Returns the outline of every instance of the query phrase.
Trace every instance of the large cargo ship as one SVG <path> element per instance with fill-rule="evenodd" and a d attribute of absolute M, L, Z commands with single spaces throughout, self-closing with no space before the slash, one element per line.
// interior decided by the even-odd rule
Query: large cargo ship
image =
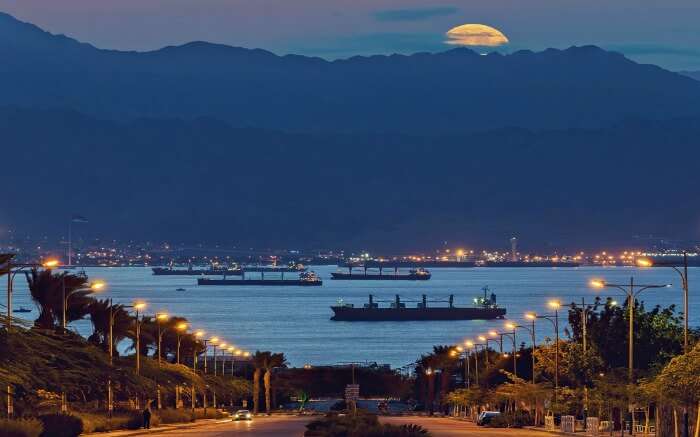
<path fill-rule="evenodd" d="M 475 261 L 461 261 L 451 260 L 447 261 L 431 260 L 416 261 L 412 260 L 401 260 L 383 261 L 369 260 L 362 262 L 349 262 L 345 261 L 338 264 L 341 267 L 366 268 L 381 268 L 385 269 L 404 268 L 469 268 L 477 266 Z"/>
<path fill-rule="evenodd" d="M 396 295 L 388 307 L 380 307 L 372 294 L 369 297 L 369 302 L 362 307 L 356 307 L 352 304 L 345 303 L 341 301 L 336 305 L 331 307 L 334 314 L 330 319 L 336 321 L 414 321 L 449 320 L 485 320 L 503 318 L 507 311 L 496 304 L 496 294 L 491 294 L 490 298 L 476 298 L 474 307 L 454 307 L 454 295 L 449 295 L 448 306 L 428 306 L 429 302 L 436 301 L 428 301 L 426 295 L 422 295 L 422 301 L 417 303 L 415 307 L 407 307 L 405 302 L 401 301 L 400 296 Z"/>
<path fill-rule="evenodd" d="M 243 265 L 242 269 L 247 272 L 266 272 L 270 273 L 295 272 L 304 272 L 308 269 L 304 265 L 300 264 L 290 264 L 288 265 L 279 266 L 277 265 Z"/>
<path fill-rule="evenodd" d="M 353 267 L 348 267 L 348 271 L 344 272 L 340 271 L 331 273 L 331 278 L 335 280 L 410 280 L 414 281 L 419 280 L 429 280 L 431 277 L 431 273 L 427 270 L 421 268 L 417 269 L 412 269 L 407 273 L 403 273 L 399 272 L 398 268 L 393 268 L 393 272 L 385 273 L 383 268 L 380 267 L 377 273 L 371 272 L 366 268 L 359 272 L 353 272 Z"/>
<path fill-rule="evenodd" d="M 531 268 L 538 267 L 579 267 L 581 263 L 569 261 L 553 261 L 546 260 L 542 261 L 484 261 L 484 267 L 527 267 Z"/>
<path fill-rule="evenodd" d="M 265 279 L 264 274 L 259 278 L 251 279 L 246 279 L 245 274 L 239 279 L 228 279 L 225 277 L 221 279 L 202 278 L 198 278 L 198 285 L 241 286 L 322 286 L 322 280 L 313 272 L 301 272 L 298 278 L 292 279 L 284 279 L 283 274 L 281 278 Z"/>
<path fill-rule="evenodd" d="M 152 267 L 153 275 L 162 276 L 214 276 L 218 275 L 235 276 L 242 276 L 243 270 L 237 267 L 233 268 L 207 268 L 205 269 L 188 267 L 187 269 L 179 269 L 171 267 Z"/>

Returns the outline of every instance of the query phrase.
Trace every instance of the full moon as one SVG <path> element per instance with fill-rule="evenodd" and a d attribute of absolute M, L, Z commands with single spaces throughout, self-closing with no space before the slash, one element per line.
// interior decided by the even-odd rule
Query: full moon
<path fill-rule="evenodd" d="M 464 24 L 451 29 L 446 33 L 447 39 L 446 43 L 452 45 L 471 46 L 494 47 L 500 46 L 509 43 L 508 38 L 500 31 L 492 27 L 481 24 Z"/>

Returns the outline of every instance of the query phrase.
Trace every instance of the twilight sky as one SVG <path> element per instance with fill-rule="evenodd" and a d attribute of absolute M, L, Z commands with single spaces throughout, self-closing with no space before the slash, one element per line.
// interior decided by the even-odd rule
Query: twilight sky
<path fill-rule="evenodd" d="M 621 52 L 639 62 L 654 63 L 673 70 L 700 70 L 700 0 L 460 0 L 110 0 L 0 0 L 0 10 L 37 25 L 53 33 L 62 33 L 101 48 L 129 50 L 146 50 L 198 40 L 202 40 L 252 48 L 264 48 L 279 54 L 294 53 L 333 58 L 364 54 L 447 50 L 445 32 L 455 26 L 466 23 L 483 23 L 501 30 L 511 40 L 505 51 L 527 48 L 537 50 L 549 47 L 563 48 L 572 45 L 594 44 Z"/>

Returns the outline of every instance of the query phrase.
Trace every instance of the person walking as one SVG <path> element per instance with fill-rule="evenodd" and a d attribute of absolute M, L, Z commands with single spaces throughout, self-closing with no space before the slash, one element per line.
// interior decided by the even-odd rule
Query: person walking
<path fill-rule="evenodd" d="M 150 424 L 152 412 L 151 414 L 151 407 L 150 402 L 147 402 L 146 405 L 145 409 L 143 411 L 143 428 L 146 429 L 150 429 Z"/>

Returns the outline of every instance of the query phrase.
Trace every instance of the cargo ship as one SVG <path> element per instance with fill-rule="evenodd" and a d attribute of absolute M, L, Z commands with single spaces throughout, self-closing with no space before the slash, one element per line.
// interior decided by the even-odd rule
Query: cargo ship
<path fill-rule="evenodd" d="M 528 267 L 532 268 L 553 267 L 579 267 L 581 263 L 569 261 L 552 261 L 546 260 L 544 261 L 485 261 L 483 265 L 485 267 Z"/>
<path fill-rule="evenodd" d="M 283 274 L 281 278 L 265 279 L 263 271 L 260 278 L 252 279 L 246 279 L 245 274 L 242 275 L 241 279 L 228 279 L 224 276 L 222 279 L 202 278 L 198 278 L 198 285 L 241 286 L 322 286 L 322 280 L 313 272 L 304 272 L 300 273 L 298 278 L 292 279 L 285 279 Z"/>
<path fill-rule="evenodd" d="M 238 267 L 221 267 L 199 268 L 194 268 L 191 264 L 185 269 L 176 269 L 171 265 L 167 267 L 153 267 L 152 269 L 153 275 L 162 276 L 190 276 L 213 275 L 217 275 L 238 276 L 242 275 L 243 270 Z"/>
<path fill-rule="evenodd" d="M 290 264 L 285 266 L 269 265 L 244 265 L 241 267 L 244 271 L 249 272 L 273 272 L 271 273 L 280 272 L 278 273 L 287 272 L 287 273 L 294 272 L 304 272 L 308 269 L 302 264 Z"/>
<path fill-rule="evenodd" d="M 330 319 L 334 321 L 425 321 L 448 320 L 487 320 L 504 318 L 507 309 L 497 306 L 495 293 L 488 298 L 474 298 L 475 305 L 471 307 L 454 307 L 454 295 L 450 295 L 446 306 L 429 306 L 428 303 L 445 301 L 428 301 L 426 295 L 422 295 L 422 301 L 418 302 L 415 307 L 407 307 L 406 303 L 401 301 L 400 296 L 396 295 L 388 307 L 380 307 L 373 295 L 369 295 L 369 302 L 360 307 L 356 307 L 352 304 L 344 303 L 341 299 L 336 306 L 330 306 L 334 314 Z"/>
<path fill-rule="evenodd" d="M 362 272 L 353 272 L 353 268 L 351 265 L 346 273 L 341 271 L 331 273 L 331 279 L 336 280 L 409 280 L 413 281 L 422 280 L 429 280 L 431 277 L 431 273 L 427 270 L 420 268 L 416 269 L 412 269 L 407 273 L 400 273 L 397 266 L 393 269 L 393 273 L 384 273 L 383 268 L 379 268 L 378 273 L 369 273 L 367 268 L 365 267 Z"/>
<path fill-rule="evenodd" d="M 364 262 L 349 262 L 345 261 L 338 263 L 339 267 L 368 268 L 381 268 L 385 269 L 402 268 L 471 268 L 476 266 L 476 261 L 462 261 L 450 260 L 446 261 L 434 260 L 415 261 L 411 260 L 401 260 L 383 261 L 369 260 Z"/>

